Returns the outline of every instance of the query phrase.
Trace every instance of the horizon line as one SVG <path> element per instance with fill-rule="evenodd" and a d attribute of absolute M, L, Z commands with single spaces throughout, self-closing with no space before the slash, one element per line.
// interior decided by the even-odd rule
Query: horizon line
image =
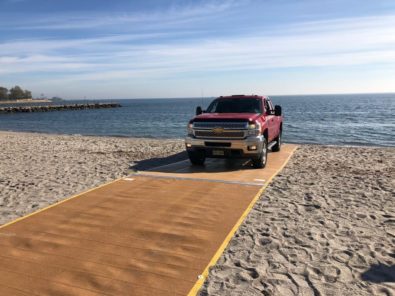
<path fill-rule="evenodd" d="M 175 97 L 145 97 L 123 98 L 100 98 L 96 99 L 92 98 L 67 99 L 62 99 L 66 101 L 81 100 L 132 100 L 155 99 L 203 99 L 216 98 L 220 96 L 191 96 L 193 97 L 185 96 L 177 96 Z M 343 95 L 387 95 L 385 94 L 391 95 L 395 95 L 395 91 L 391 92 L 373 92 L 357 93 L 359 92 L 353 93 L 317 93 L 295 94 L 285 94 L 265 95 L 271 97 L 277 97 L 286 96 L 290 97 L 307 96 L 320 96 Z M 247 95 L 260 95 L 258 94 L 252 93 L 250 94 L 244 94 Z M 229 94 L 230 97 L 233 94 Z M 35 99 L 41 99 L 40 97 Z M 47 98 L 49 100 L 51 99 Z M 261 94 L 264 95 L 266 94 Z M 227 96 L 229 95 L 224 95 Z"/>

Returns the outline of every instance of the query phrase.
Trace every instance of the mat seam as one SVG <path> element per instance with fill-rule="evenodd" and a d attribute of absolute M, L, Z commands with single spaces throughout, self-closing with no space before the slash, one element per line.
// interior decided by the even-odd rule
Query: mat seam
<path fill-rule="evenodd" d="M 185 177 L 169 176 L 159 175 L 140 173 L 135 173 L 129 176 L 138 176 L 154 178 L 163 179 L 187 180 L 196 181 L 200 181 L 217 183 L 232 184 L 238 185 L 255 186 L 260 187 L 264 185 L 265 184 L 260 183 L 246 182 L 235 181 L 231 181 L 216 179 L 199 178 Z"/>

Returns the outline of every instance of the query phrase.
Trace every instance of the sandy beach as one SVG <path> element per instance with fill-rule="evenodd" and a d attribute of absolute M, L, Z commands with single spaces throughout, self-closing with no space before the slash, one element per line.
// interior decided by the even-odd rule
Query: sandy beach
<path fill-rule="evenodd" d="M 369 148 L 331 147 L 303 145 L 296 152 L 286 167 L 274 180 L 264 193 L 231 241 L 218 263 L 212 270 L 200 295 L 395 295 L 395 157 L 395 148 Z"/>
<path fill-rule="evenodd" d="M 183 149 L 183 142 L 179 140 L 166 140 L 113 138 L 51 135 L 32 133 L 0 132 L 0 225 L 19 217 L 35 211 L 70 196 L 126 175 L 130 172 L 130 168 L 140 160 L 165 157 Z"/>
<path fill-rule="evenodd" d="M 232 240 L 217 264 L 212 270 L 200 294 L 209 295 L 395 295 L 395 191 L 395 148 L 372 148 L 301 145 L 285 168 L 263 194 Z M 166 157 L 176 154 L 181 158 L 184 149 L 182 140 L 164 140 L 74 136 L 25 133 L 0 132 L 0 224 L 6 223 L 77 193 L 128 174 L 132 168 L 142 168 L 159 162 L 170 161 Z"/>

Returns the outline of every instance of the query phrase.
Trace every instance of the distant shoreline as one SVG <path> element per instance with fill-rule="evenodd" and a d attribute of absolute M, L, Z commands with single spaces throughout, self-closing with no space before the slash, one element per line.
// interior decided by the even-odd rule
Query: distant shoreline
<path fill-rule="evenodd" d="M 0 104 L 17 104 L 34 103 L 48 103 L 52 102 L 51 100 L 47 99 L 23 99 L 19 100 L 12 100 L 0 101 Z"/>

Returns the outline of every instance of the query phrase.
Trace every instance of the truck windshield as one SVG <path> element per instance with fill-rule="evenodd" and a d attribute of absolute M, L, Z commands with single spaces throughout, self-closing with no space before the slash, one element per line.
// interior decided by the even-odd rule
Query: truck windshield
<path fill-rule="evenodd" d="M 234 98 L 230 99 L 217 99 L 212 102 L 205 112 L 210 113 L 261 113 L 261 102 L 259 99 L 251 98 L 252 99 L 245 98 L 239 99 Z"/>

